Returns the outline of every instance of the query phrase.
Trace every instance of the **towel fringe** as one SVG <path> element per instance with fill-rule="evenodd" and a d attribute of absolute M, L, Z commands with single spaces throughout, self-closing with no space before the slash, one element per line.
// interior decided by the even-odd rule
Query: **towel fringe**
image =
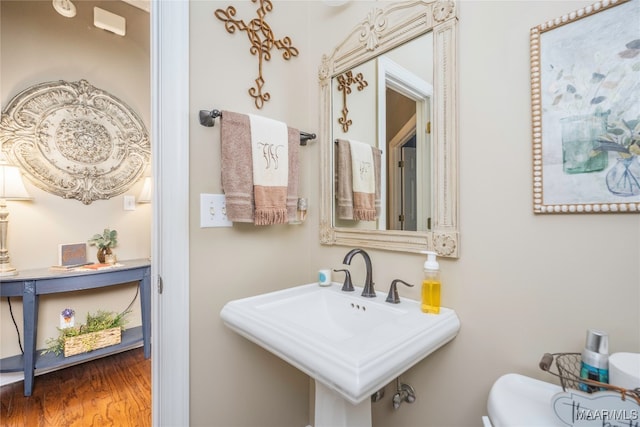
<path fill-rule="evenodd" d="M 269 208 L 265 209 L 256 209 L 255 212 L 254 221 L 255 225 L 264 225 L 281 224 L 285 224 L 288 222 L 288 218 L 287 209 L 278 209 Z"/>
<path fill-rule="evenodd" d="M 359 209 L 355 208 L 353 211 L 353 219 L 355 220 L 368 221 L 375 221 L 377 217 L 376 212 L 375 210 L 367 209 Z"/>

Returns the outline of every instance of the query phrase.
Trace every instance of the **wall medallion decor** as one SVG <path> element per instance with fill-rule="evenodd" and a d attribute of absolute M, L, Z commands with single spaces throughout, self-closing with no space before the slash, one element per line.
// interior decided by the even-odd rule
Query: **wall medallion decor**
<path fill-rule="evenodd" d="M 256 85 L 248 90 L 251 97 L 253 97 L 256 108 L 261 109 L 266 101 L 270 100 L 270 92 L 263 92 L 263 87 L 265 83 L 262 74 L 262 69 L 263 61 L 269 61 L 271 57 L 271 51 L 273 47 L 283 51 L 282 55 L 283 59 L 288 60 L 295 56 L 298 56 L 298 49 L 292 46 L 292 41 L 288 36 L 281 39 L 276 39 L 270 26 L 265 20 L 266 14 L 273 10 L 272 2 L 268 0 L 259 0 L 260 5 L 257 11 L 258 18 L 254 18 L 247 23 L 243 20 L 233 19 L 236 14 L 236 9 L 232 6 L 228 6 L 227 9 L 217 9 L 214 14 L 217 18 L 225 23 L 225 27 L 228 32 L 232 34 L 237 30 L 245 31 L 251 43 L 250 51 L 252 55 L 258 55 L 258 76 L 255 80 Z M 251 0 L 255 4 L 258 0 Z"/>
<path fill-rule="evenodd" d="M 530 35 L 533 163 L 533 205 L 535 213 L 597 213 L 640 212 L 640 26 L 640 2 L 625 0 L 603 0 L 532 28 Z"/>
<path fill-rule="evenodd" d="M 35 185 L 45 191 L 66 198 L 73 198 L 87 204 L 99 199 L 108 199 L 125 192 L 142 176 L 150 158 L 150 143 L 148 133 L 140 117 L 123 102 L 112 95 L 91 85 L 85 79 L 77 82 L 56 81 L 37 84 L 21 92 L 12 99 L 2 113 L 0 124 L 0 144 L 4 155 L 13 163 L 20 166 L 25 176 Z"/>

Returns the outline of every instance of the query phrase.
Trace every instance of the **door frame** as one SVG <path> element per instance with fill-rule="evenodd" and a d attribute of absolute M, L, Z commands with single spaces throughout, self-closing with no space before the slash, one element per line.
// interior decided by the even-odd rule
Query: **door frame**
<path fill-rule="evenodd" d="M 155 426 L 189 426 L 189 420 L 189 196 L 189 0 L 151 0 L 151 50 L 152 164 L 154 184 L 152 223 L 152 423 Z"/>

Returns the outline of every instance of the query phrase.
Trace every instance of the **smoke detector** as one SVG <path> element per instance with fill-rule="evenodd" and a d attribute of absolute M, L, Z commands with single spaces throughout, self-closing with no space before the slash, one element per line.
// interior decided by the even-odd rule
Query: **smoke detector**
<path fill-rule="evenodd" d="M 65 17 L 71 18 L 76 16 L 76 8 L 74 4 L 69 0 L 53 0 L 52 3 L 55 10 L 61 15 Z"/>

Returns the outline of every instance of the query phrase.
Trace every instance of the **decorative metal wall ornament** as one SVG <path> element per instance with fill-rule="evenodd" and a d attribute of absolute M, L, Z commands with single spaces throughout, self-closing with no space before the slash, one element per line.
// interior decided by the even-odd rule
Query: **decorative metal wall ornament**
<path fill-rule="evenodd" d="M 20 166 L 25 176 L 36 186 L 47 192 L 66 198 L 74 198 L 88 205 L 97 199 L 108 199 L 125 192 L 142 176 L 150 158 L 150 143 L 148 133 L 140 117 L 119 99 L 102 90 L 95 88 L 84 79 L 77 82 L 56 81 L 37 84 L 21 92 L 12 99 L 2 113 L 0 124 L 0 144 L 3 154 L 14 164 Z"/>
<path fill-rule="evenodd" d="M 352 120 L 348 118 L 347 95 L 351 93 L 351 84 L 357 84 L 357 90 L 362 91 L 368 84 L 364 78 L 362 73 L 359 73 L 354 76 L 352 71 L 348 71 L 336 77 L 338 84 L 337 90 L 343 92 L 343 100 L 342 117 L 338 117 L 338 122 L 342 127 L 343 132 L 347 133 L 349 128 L 352 124 Z"/>
<path fill-rule="evenodd" d="M 257 108 L 261 109 L 266 101 L 270 101 L 270 92 L 263 92 L 263 87 L 265 83 L 262 74 L 262 69 L 263 61 L 269 61 L 271 58 L 271 51 L 274 46 L 278 49 L 283 51 L 282 55 L 283 59 L 288 60 L 294 56 L 298 56 L 298 49 L 292 46 L 291 38 L 285 37 L 279 40 L 275 39 L 273 32 L 269 25 L 264 19 L 267 13 L 273 10 L 272 2 L 268 0 L 260 0 L 260 7 L 257 11 L 258 18 L 251 19 L 248 24 L 241 20 L 237 20 L 233 18 L 236 14 L 236 9 L 232 6 L 228 6 L 226 10 L 222 9 L 217 9 L 214 14 L 217 18 L 225 23 L 225 27 L 228 32 L 232 34 L 237 30 L 245 31 L 251 43 L 250 51 L 252 55 L 258 55 L 258 76 L 255 80 L 256 85 L 248 90 L 250 96 L 254 98 L 254 102 Z M 259 0 L 251 0 L 255 3 Z"/>

